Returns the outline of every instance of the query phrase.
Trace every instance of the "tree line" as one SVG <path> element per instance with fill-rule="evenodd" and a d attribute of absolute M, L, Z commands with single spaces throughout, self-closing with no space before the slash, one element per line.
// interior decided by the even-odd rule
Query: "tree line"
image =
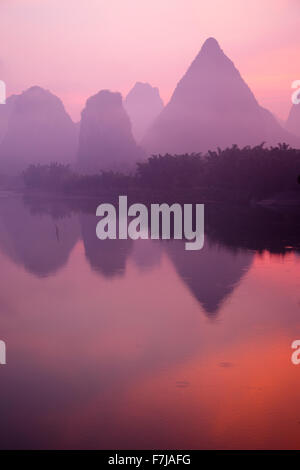
<path fill-rule="evenodd" d="M 240 148 L 236 145 L 222 150 L 210 151 L 205 154 L 200 153 L 176 155 L 154 155 L 143 162 L 137 162 L 135 173 L 129 174 L 107 171 L 92 175 L 86 175 L 78 174 L 68 166 L 57 163 L 52 163 L 48 165 L 31 165 L 22 173 L 26 189 L 33 190 L 54 191 L 66 194 L 72 194 L 97 196 L 106 192 L 117 193 L 164 194 L 180 198 L 189 194 L 203 200 L 231 201 L 236 202 L 254 201 L 273 197 L 281 193 L 300 192 L 299 178 L 300 174 L 300 150 L 292 148 L 285 144 L 280 144 L 275 147 L 267 148 L 262 144 L 257 146 Z"/>

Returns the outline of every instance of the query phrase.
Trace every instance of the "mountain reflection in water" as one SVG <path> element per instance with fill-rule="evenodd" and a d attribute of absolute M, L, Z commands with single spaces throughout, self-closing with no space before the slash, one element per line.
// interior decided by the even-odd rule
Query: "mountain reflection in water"
<path fill-rule="evenodd" d="M 206 231 L 204 248 L 197 252 L 184 251 L 184 241 L 122 240 L 99 241 L 96 237 L 95 202 L 82 209 L 75 201 L 24 200 L 18 196 L 1 196 L 0 201 L 0 304 L 1 338 L 8 344 L 8 365 L 1 367 L 0 411 L 1 415 L 0 440 L 2 448 L 217 448 L 291 448 L 298 447 L 300 406 L 297 399 L 300 376 L 297 367 L 292 365 L 290 343 L 300 335 L 300 297 L 299 218 L 293 213 L 260 209 L 207 206 L 205 215 Z"/>

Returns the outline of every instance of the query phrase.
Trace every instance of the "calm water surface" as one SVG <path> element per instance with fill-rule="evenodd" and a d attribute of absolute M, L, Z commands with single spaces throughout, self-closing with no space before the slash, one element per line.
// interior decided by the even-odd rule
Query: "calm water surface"
<path fill-rule="evenodd" d="M 2 195 L 0 199 L 0 338 L 7 343 L 7 365 L 0 368 L 0 448 L 50 448 L 161 449 L 300 448 L 300 367 L 291 363 L 291 341 L 300 338 L 300 255 L 297 234 L 286 224 L 286 233 L 280 233 L 284 220 L 276 215 L 259 231 L 256 218 L 234 219 L 222 225 L 220 216 L 214 224 L 214 214 L 209 219 L 204 249 L 198 252 L 186 252 L 182 241 L 98 241 L 95 234 L 96 220 L 92 212 L 74 211 L 28 203 L 21 198 Z"/>

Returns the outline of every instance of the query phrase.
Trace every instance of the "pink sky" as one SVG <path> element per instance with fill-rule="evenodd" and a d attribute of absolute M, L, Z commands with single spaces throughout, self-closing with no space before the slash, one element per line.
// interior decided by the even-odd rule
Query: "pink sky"
<path fill-rule="evenodd" d="M 76 121 L 87 98 L 101 89 L 106 88 L 126 94 L 136 81 L 146 81 L 159 88 L 164 102 L 168 100 L 175 86 L 201 47 L 207 37 L 214 36 L 224 51 L 233 61 L 261 104 L 282 118 L 286 118 L 291 105 L 291 82 L 300 78 L 299 55 L 300 0 L 85 0 L 0 0 L 0 79 L 6 81 L 8 94 L 20 92 L 32 85 L 39 85 L 52 91 L 64 101 L 67 110 Z"/>

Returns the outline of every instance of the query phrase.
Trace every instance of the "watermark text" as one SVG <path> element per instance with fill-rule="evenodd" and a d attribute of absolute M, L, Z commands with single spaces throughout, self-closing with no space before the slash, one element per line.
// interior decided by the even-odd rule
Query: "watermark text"
<path fill-rule="evenodd" d="M 159 204 L 151 204 L 149 213 L 146 205 L 138 203 L 133 204 L 128 207 L 127 202 L 127 196 L 119 196 L 119 201 L 118 214 L 114 205 L 108 203 L 100 204 L 96 211 L 96 216 L 102 217 L 96 227 L 96 235 L 100 240 L 111 239 L 125 239 L 130 238 L 133 240 L 150 238 L 153 240 L 185 239 L 185 250 L 200 250 L 204 244 L 204 204 L 182 204 L 174 203 L 171 206 L 165 203 Z"/>
<path fill-rule="evenodd" d="M 6 85 L 4 81 L 0 80 L 0 104 L 6 104 Z"/>
<path fill-rule="evenodd" d="M 6 363 L 6 345 L 4 341 L 0 340 L 0 365 L 5 365 Z"/>
<path fill-rule="evenodd" d="M 291 100 L 294 105 L 298 105 L 300 102 L 300 80 L 296 80 L 292 82 L 291 88 L 295 89 L 295 90 L 292 94 Z"/>

